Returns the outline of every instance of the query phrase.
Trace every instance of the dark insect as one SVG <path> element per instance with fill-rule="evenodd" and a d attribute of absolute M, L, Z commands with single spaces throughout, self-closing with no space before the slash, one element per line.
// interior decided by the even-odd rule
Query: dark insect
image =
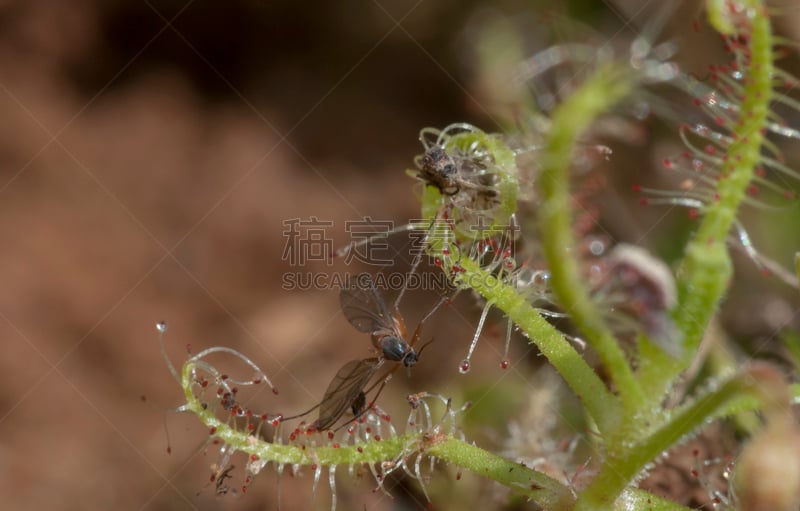
<path fill-rule="evenodd" d="M 458 173 L 458 169 L 455 160 L 446 151 L 441 145 L 434 145 L 429 148 L 418 162 L 420 169 L 418 177 L 427 183 L 436 187 L 444 195 L 452 196 L 458 193 L 460 189 L 457 177 Z"/>
<path fill-rule="evenodd" d="M 378 352 L 378 356 L 366 359 L 350 361 L 340 368 L 330 383 L 320 403 L 303 413 L 284 418 L 284 420 L 298 418 L 319 407 L 319 418 L 311 425 L 311 429 L 318 431 L 329 430 L 349 409 L 357 419 L 371 407 L 392 375 L 401 365 L 397 365 L 367 389 L 369 382 L 385 361 L 401 362 L 403 366 L 410 368 L 417 363 L 421 350 L 417 352 L 413 347 L 421 336 L 422 324 L 447 300 L 443 299 L 420 321 L 413 335 L 410 343 L 406 341 L 406 327 L 403 319 L 396 306 L 392 314 L 368 274 L 360 274 L 349 281 L 340 293 L 340 302 L 343 313 L 350 323 L 359 331 L 370 334 L 373 345 Z M 375 387 L 379 387 L 372 401 L 368 403 L 366 397 Z"/>
<path fill-rule="evenodd" d="M 417 363 L 419 355 L 412 347 L 417 341 L 421 333 L 421 322 L 414 334 L 410 344 L 405 340 L 406 334 L 406 327 L 401 314 L 396 308 L 392 314 L 368 274 L 360 274 L 348 282 L 347 286 L 340 291 L 340 305 L 345 316 L 354 327 L 361 332 L 371 334 L 371 339 L 375 348 L 384 359 L 401 363 L 407 367 L 411 367 Z"/>
<path fill-rule="evenodd" d="M 462 207 L 477 211 L 489 209 L 497 205 L 498 190 L 497 192 L 498 177 L 495 172 L 489 172 L 495 162 L 488 155 L 464 153 L 457 148 L 453 149 L 455 155 L 437 142 L 427 147 L 425 153 L 416 159 L 416 164 L 419 170 L 415 176 L 425 183 L 438 189 L 442 195 L 447 196 Z"/>

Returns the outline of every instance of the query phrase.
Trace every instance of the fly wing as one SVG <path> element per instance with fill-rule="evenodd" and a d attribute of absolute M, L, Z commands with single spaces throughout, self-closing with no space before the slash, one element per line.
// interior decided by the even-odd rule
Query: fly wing
<path fill-rule="evenodd" d="M 323 431 L 328 429 L 339 420 L 346 411 L 352 407 L 375 372 L 380 366 L 382 361 L 375 358 L 360 360 L 354 360 L 347 363 L 338 371 L 329 385 L 320 404 L 319 418 L 314 424 L 315 429 Z"/>
<path fill-rule="evenodd" d="M 394 330 L 395 328 L 393 317 L 368 274 L 361 274 L 350 280 L 340 293 L 340 306 L 345 316 L 354 327 L 361 332 L 370 333 L 383 329 Z"/>

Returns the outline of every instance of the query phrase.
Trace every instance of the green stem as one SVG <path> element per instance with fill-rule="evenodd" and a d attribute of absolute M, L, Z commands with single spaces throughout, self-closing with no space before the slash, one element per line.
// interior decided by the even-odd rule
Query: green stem
<path fill-rule="evenodd" d="M 779 404 L 788 402 L 788 392 L 780 374 L 777 370 L 765 364 L 754 364 L 746 370 L 732 377 L 720 387 L 701 396 L 673 413 L 667 422 L 639 443 L 631 446 L 619 457 L 609 457 L 589 487 L 581 494 L 575 507 L 575 511 L 598 511 L 612 508 L 617 497 L 645 467 L 649 463 L 657 459 L 687 435 L 699 429 L 708 422 L 710 418 L 730 411 L 731 403 L 739 402 L 746 396 L 759 400 L 763 408 L 772 410 L 777 409 Z"/>
<path fill-rule="evenodd" d="M 460 262 L 463 272 L 459 278 L 459 283 L 472 289 L 505 313 L 539 349 L 565 380 L 568 385 L 579 398 L 603 435 L 616 430 L 620 420 L 620 411 L 619 402 L 585 360 L 566 339 L 535 310 L 531 304 L 512 287 L 502 282 L 488 272 L 482 269 L 473 260 L 465 259 Z"/>
<path fill-rule="evenodd" d="M 484 476 L 522 493 L 542 508 L 552 511 L 571 510 L 576 500 L 570 490 L 555 480 L 522 464 L 516 463 L 459 440 L 448 438 L 447 440 L 437 444 L 427 450 L 429 454 L 448 461 L 478 475 Z M 689 509 L 642 490 L 631 488 L 624 491 L 617 503 L 618 510 L 640 509 L 651 511 L 689 511 Z"/>
<path fill-rule="evenodd" d="M 424 186 L 421 197 L 422 229 L 428 229 L 426 249 L 429 255 L 440 262 L 444 271 L 455 279 L 458 285 L 474 290 L 490 303 L 501 310 L 516 324 L 558 371 L 579 398 L 603 436 L 617 430 L 621 420 L 619 401 L 607 388 L 605 384 L 567 340 L 536 311 L 514 287 L 500 280 L 471 259 L 444 255 L 462 243 L 475 243 L 490 235 L 508 228 L 515 213 L 519 187 L 514 153 L 497 137 L 475 130 L 448 137 L 444 145 L 460 147 L 462 151 L 477 146 L 491 154 L 499 180 L 500 202 L 490 219 L 491 225 L 489 231 L 465 230 L 452 222 L 443 221 L 443 211 L 456 216 L 458 210 L 450 212 L 447 208 L 447 200 L 435 186 Z"/>
<path fill-rule="evenodd" d="M 520 463 L 516 463 L 459 440 L 449 438 L 427 449 L 428 453 L 441 459 L 446 460 L 475 474 L 489 478 L 523 494 L 540 507 L 552 511 L 566 511 L 574 507 L 575 499 L 570 490 L 557 481 Z M 668 500 L 639 489 L 629 488 L 621 495 L 616 507 L 619 511 L 634 509 L 653 511 L 691 511 Z"/>
<path fill-rule="evenodd" d="M 754 6 L 748 37 L 750 62 L 745 71 L 746 77 L 739 117 L 731 128 L 731 142 L 727 149 L 716 193 L 718 199 L 704 207 L 704 218 L 686 249 L 677 274 L 678 306 L 673 314 L 674 321 L 683 338 L 678 340 L 682 346 L 683 356 L 678 360 L 658 350 L 651 350 L 642 353 L 640 380 L 646 394 L 660 401 L 669 390 L 672 382 L 688 365 L 696 353 L 709 321 L 725 292 L 732 273 L 731 261 L 726 246 L 726 240 L 759 160 L 760 151 L 764 138 L 763 129 L 768 119 L 770 102 L 772 95 L 771 78 L 773 74 L 772 51 L 773 42 L 769 19 L 764 7 L 757 2 L 751 2 Z"/>
<path fill-rule="evenodd" d="M 629 511 L 633 510 L 660 511 L 692 511 L 691 509 L 680 505 L 672 501 L 655 495 L 637 488 L 627 488 L 616 502 L 614 508 L 615 511 Z"/>
<path fill-rule="evenodd" d="M 556 510 L 566 510 L 571 508 L 574 502 L 574 498 L 568 488 L 557 481 L 542 473 L 479 448 L 466 442 L 450 437 L 440 442 L 437 442 L 426 450 L 428 454 L 447 461 L 478 475 L 489 478 L 500 483 L 525 495 L 539 506 L 545 509 Z"/>
<path fill-rule="evenodd" d="M 194 393 L 195 381 L 193 375 L 196 366 L 190 361 L 183 365 L 181 380 L 186 402 L 180 409 L 195 414 L 209 430 L 211 436 L 219 439 L 232 448 L 264 462 L 272 462 L 277 465 L 326 466 L 373 464 L 410 459 L 417 453 L 433 456 L 483 476 L 489 477 L 511 488 L 524 493 L 542 507 L 550 508 L 557 504 L 563 509 L 567 509 L 566 504 L 574 501 L 568 489 L 555 480 L 544 474 L 493 454 L 448 435 L 439 433 L 436 426 L 430 431 L 418 432 L 350 445 L 303 446 L 292 444 L 279 444 L 268 442 L 254 436 L 252 432 L 239 430 L 220 420 L 211 408 L 204 405 Z"/>
<path fill-rule="evenodd" d="M 552 276 L 552 287 L 561 305 L 598 353 L 621 397 L 627 418 L 633 417 L 636 411 L 644 407 L 646 399 L 618 342 L 607 326 L 600 312 L 591 300 L 583 272 L 579 268 L 577 244 L 572 233 L 572 210 L 574 206 L 570 199 L 569 173 L 579 137 L 598 116 L 606 112 L 629 93 L 632 85 L 626 75 L 617 67 L 607 66 L 602 68 L 558 108 L 552 120 L 541 159 L 542 170 L 540 180 L 543 201 L 539 209 L 539 221 L 545 258 Z"/>
<path fill-rule="evenodd" d="M 365 442 L 354 445 L 335 446 L 331 445 L 315 446 L 270 443 L 254 436 L 251 432 L 239 430 L 222 421 L 194 395 L 193 363 L 188 362 L 183 365 L 181 379 L 187 403 L 180 409 L 195 414 L 210 431 L 211 436 L 217 438 L 233 449 L 247 454 L 248 458 L 281 465 L 314 466 L 324 467 L 373 464 L 412 459 L 417 454 L 430 456 L 483 477 L 487 477 L 525 496 L 542 508 L 558 511 L 571 509 L 576 499 L 570 489 L 551 477 L 517 462 L 498 456 L 450 435 L 439 432 L 437 426 L 428 431 L 396 436 L 376 441 Z M 654 510 L 679 509 L 667 501 L 649 493 L 632 489 L 624 494 L 620 500 L 629 504 L 647 504 Z"/>

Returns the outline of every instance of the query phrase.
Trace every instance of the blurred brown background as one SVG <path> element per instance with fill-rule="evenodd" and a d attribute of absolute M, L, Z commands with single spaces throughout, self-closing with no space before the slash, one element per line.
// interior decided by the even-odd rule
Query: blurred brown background
<path fill-rule="evenodd" d="M 282 394 L 254 396 L 259 408 L 296 413 L 318 401 L 337 368 L 348 360 L 369 356 L 367 336 L 356 332 L 341 316 L 335 290 L 282 290 L 281 274 L 295 270 L 283 259 L 285 219 L 316 217 L 334 222 L 328 233 L 338 247 L 349 241 L 343 222 L 367 216 L 400 224 L 418 215 L 411 180 L 403 173 L 419 150 L 418 129 L 463 120 L 493 129 L 490 111 L 483 106 L 470 51 L 476 29 L 487 16 L 506 15 L 528 28 L 532 44 L 546 42 L 535 29 L 551 20 L 573 16 L 591 22 L 595 31 L 632 36 L 636 29 L 623 26 L 625 5 L 607 7 L 601 2 L 539 3 L 534 10 L 525 2 L 374 2 L 158 1 L 151 2 L 79 0 L 64 2 L 8 0 L 0 2 L 0 281 L 0 375 L 0 499 L 3 509 L 114 510 L 276 509 L 275 478 L 271 468 L 254 482 L 246 496 L 217 498 L 206 484 L 215 451 L 197 452 L 206 432 L 192 416 L 167 415 L 173 453 L 167 456 L 162 414 L 181 403 L 181 390 L 171 378 L 160 355 L 154 325 L 159 319 L 168 321 L 167 349 L 173 362 L 179 365 L 190 342 L 194 351 L 218 344 L 244 351 L 267 372 Z M 529 364 L 517 364 L 530 349 L 518 339 L 512 347 L 513 371 L 498 371 L 505 323 L 494 316 L 467 378 L 455 370 L 466 352 L 480 307 L 468 298 L 433 321 L 427 332 L 436 339 L 410 377 L 400 370 L 381 401 L 396 417 L 405 414 L 403 395 L 421 390 L 437 391 L 463 403 L 469 386 L 519 390 L 516 398 L 498 394 L 511 403 L 529 390 Z M 370 492 L 375 483 L 339 475 L 339 509 L 425 509 L 427 504 L 414 483 L 389 482 L 396 500 Z M 310 471 L 281 480 L 281 509 L 328 509 L 331 503 L 324 484 L 312 502 Z M 463 508 L 477 489 L 445 472 L 433 502 L 437 509 Z M 413 326 L 436 298 L 421 292 L 404 301 L 406 320 Z M 376 271 L 371 267 L 309 264 L 312 271 Z M 505 416 L 497 415 L 493 431 L 478 431 L 489 438 L 504 434 Z"/>

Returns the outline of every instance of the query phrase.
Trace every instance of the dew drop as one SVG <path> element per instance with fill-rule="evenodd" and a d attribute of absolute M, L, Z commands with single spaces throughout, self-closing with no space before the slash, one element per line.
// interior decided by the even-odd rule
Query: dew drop
<path fill-rule="evenodd" d="M 156 324 L 156 326 L 157 330 L 162 333 L 165 333 L 167 330 L 167 323 L 163 321 L 161 321 Z"/>
<path fill-rule="evenodd" d="M 470 370 L 470 361 L 465 359 L 460 365 L 459 367 L 459 371 L 461 374 L 465 374 L 469 372 Z"/>
<path fill-rule="evenodd" d="M 589 249 L 592 254 L 598 256 L 602 254 L 605 250 L 605 246 L 603 242 L 599 240 L 594 240 L 590 242 Z"/>
<path fill-rule="evenodd" d="M 535 284 L 539 286 L 544 286 L 548 285 L 551 276 L 548 271 L 538 271 L 535 273 L 534 280 Z"/>
<path fill-rule="evenodd" d="M 509 366 L 509 361 L 507 360 L 503 360 L 500 365 L 501 369 L 507 369 Z"/>

